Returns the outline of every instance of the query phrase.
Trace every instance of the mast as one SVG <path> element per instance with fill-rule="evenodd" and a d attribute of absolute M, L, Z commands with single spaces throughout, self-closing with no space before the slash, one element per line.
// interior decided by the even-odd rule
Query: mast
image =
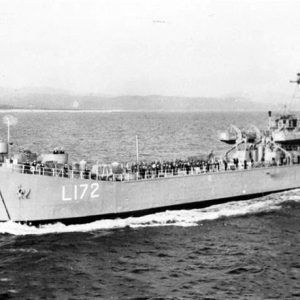
<path fill-rule="evenodd" d="M 7 118 L 7 141 L 9 145 L 10 142 L 10 118 Z"/>
<path fill-rule="evenodd" d="M 294 81 L 290 80 L 290 83 L 297 83 L 295 84 L 300 85 L 300 73 L 297 73 L 297 79 Z"/>
<path fill-rule="evenodd" d="M 138 137 L 136 134 L 136 161 L 138 164 L 139 160 L 139 148 L 138 141 Z"/>
<path fill-rule="evenodd" d="M 272 111 L 268 111 L 268 130 L 271 130 L 272 124 Z"/>
<path fill-rule="evenodd" d="M 16 125 L 18 120 L 17 119 L 17 118 L 11 115 L 5 115 L 3 118 L 3 123 L 7 125 L 7 135 L 8 151 L 8 158 L 10 158 L 10 146 L 13 144 L 10 141 L 10 126 Z"/>
<path fill-rule="evenodd" d="M 294 100 L 297 96 L 298 90 L 299 92 L 300 80 L 300 72 L 296 74 L 297 76 L 296 80 L 292 80 L 288 81 L 291 83 L 296 83 L 295 89 L 291 98 L 288 102 L 284 107 L 284 111 L 283 113 L 284 115 L 288 114 L 289 110 L 290 112 L 292 108 L 292 104 L 294 104 Z"/>
<path fill-rule="evenodd" d="M 136 155 L 137 171 L 137 180 L 139 176 L 139 148 L 138 139 L 138 135 L 136 135 Z"/>

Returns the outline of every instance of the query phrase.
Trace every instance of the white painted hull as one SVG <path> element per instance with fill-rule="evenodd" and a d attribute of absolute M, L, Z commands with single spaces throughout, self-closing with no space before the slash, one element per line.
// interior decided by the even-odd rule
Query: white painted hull
<path fill-rule="evenodd" d="M 124 214 L 165 208 L 207 201 L 213 203 L 218 200 L 262 194 L 300 187 L 300 165 L 285 166 L 264 168 L 256 168 L 248 170 L 213 172 L 205 174 L 179 176 L 133 181 L 100 181 L 84 179 L 74 179 L 17 173 L 5 168 L 0 168 L 0 188 L 2 195 L 0 202 L 0 221 L 6 221 L 10 219 L 19 222 L 52 222 L 57 220 L 70 223 L 74 223 L 85 218 L 102 218 L 109 215 L 115 216 Z M 21 197 L 17 190 L 21 184 L 25 193 Z"/>

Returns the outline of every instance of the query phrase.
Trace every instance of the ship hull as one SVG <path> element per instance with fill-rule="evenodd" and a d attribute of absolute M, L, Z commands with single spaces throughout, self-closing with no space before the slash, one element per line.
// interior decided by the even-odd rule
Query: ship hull
<path fill-rule="evenodd" d="M 100 181 L 81 179 L 74 179 L 17 173 L 1 167 L 0 174 L 0 221 L 9 221 L 24 222 L 36 224 L 41 223 L 49 223 L 57 221 L 69 224 L 81 223 L 102 218 L 133 215 L 183 207 L 193 207 L 214 204 L 232 199 L 243 199 L 274 192 L 296 188 L 300 187 L 300 165 L 263 168 L 256 168 L 248 170 L 213 172 L 205 174 L 167 177 L 145 180 L 115 182 L 117 181 Z"/>

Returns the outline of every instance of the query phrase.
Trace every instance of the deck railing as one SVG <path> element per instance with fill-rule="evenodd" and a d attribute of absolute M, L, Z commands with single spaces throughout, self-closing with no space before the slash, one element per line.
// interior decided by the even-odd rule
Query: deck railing
<path fill-rule="evenodd" d="M 173 170 L 147 170 L 145 172 L 132 172 L 127 170 L 120 174 L 105 172 L 107 173 L 96 173 L 91 170 L 82 170 L 62 168 L 53 168 L 46 166 L 43 167 L 39 166 L 32 166 L 24 164 L 19 164 L 5 163 L 0 167 L 9 169 L 13 172 L 18 172 L 18 173 L 34 175 L 66 178 L 73 179 L 81 179 L 105 181 L 123 181 L 146 180 L 161 178 L 165 178 L 177 176 L 187 176 L 205 174 L 220 172 L 229 172 L 241 170 L 249 170 L 257 168 L 270 167 L 279 167 L 276 165 L 263 165 L 249 166 L 245 169 L 242 165 L 237 167 L 230 163 L 225 171 L 224 164 L 220 164 L 219 167 L 213 167 L 208 170 L 202 167 L 193 167 L 187 170 L 186 168 L 177 168 Z"/>
<path fill-rule="evenodd" d="M 6 168 L 11 170 L 13 172 L 18 172 L 18 173 L 35 175 L 57 177 L 61 177 L 73 179 L 73 178 L 78 179 L 100 180 L 123 181 L 150 179 L 166 177 L 180 176 L 201 174 L 207 172 L 196 167 L 188 171 L 184 168 L 179 168 L 174 171 L 161 170 L 157 171 L 147 171 L 143 176 L 141 173 L 128 171 L 119 174 L 106 172 L 100 173 L 101 172 L 95 173 L 90 170 L 78 170 L 70 169 L 45 167 L 41 167 L 29 166 L 24 164 L 20 164 L 4 163 L 1 168 Z"/>

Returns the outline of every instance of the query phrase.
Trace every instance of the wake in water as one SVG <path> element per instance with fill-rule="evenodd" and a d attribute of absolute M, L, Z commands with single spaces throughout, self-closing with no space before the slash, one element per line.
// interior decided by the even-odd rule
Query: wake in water
<path fill-rule="evenodd" d="M 56 233 L 79 232 L 85 232 L 99 230 L 107 230 L 128 227 L 135 228 L 161 226 L 181 226 L 185 227 L 192 226 L 198 226 L 202 221 L 213 220 L 224 217 L 240 216 L 265 212 L 269 212 L 281 209 L 281 204 L 290 201 L 300 202 L 300 189 L 270 195 L 265 197 L 242 201 L 237 201 L 220 204 L 201 209 L 181 210 L 175 210 L 152 214 L 140 217 L 131 217 L 123 219 L 119 218 L 115 219 L 107 219 L 96 221 L 91 223 L 76 225 L 66 225 L 59 223 L 44 225 L 37 227 L 10 222 L 5 222 L 0 224 L 0 233 L 6 233 L 16 235 L 36 235 Z"/>

